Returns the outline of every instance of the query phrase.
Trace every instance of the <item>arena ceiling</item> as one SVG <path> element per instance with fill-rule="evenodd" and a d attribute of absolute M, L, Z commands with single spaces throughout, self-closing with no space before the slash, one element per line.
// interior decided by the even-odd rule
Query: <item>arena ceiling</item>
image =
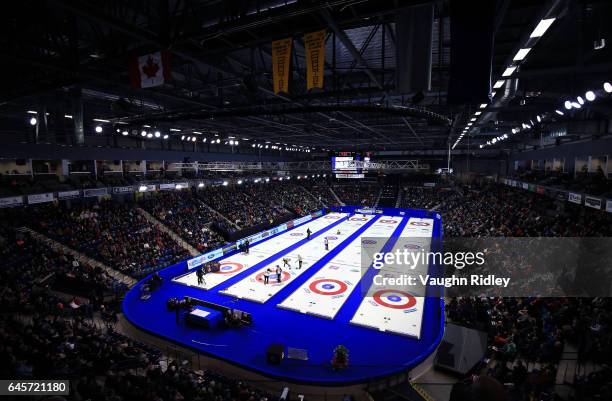
<path fill-rule="evenodd" d="M 1 16 L 3 70 L 0 106 L 2 142 L 8 142 L 27 127 L 27 112 L 44 104 L 51 112 L 77 92 L 83 100 L 85 135 L 94 135 L 94 118 L 137 125 L 154 125 L 177 141 L 184 133 L 197 132 L 238 137 L 260 142 L 287 143 L 325 149 L 423 149 L 444 148 L 454 143 L 479 105 L 448 106 L 446 100 L 450 62 L 450 28 L 448 0 L 436 1 L 367 0 L 293 1 L 114 0 L 110 1 L 22 0 Z M 499 76 L 542 16 L 552 12 L 558 17 L 549 34 L 539 42 L 517 74 L 520 81 L 512 95 L 495 100 L 467 137 L 477 144 L 523 121 L 526 117 L 557 106 L 563 96 L 595 84 L 610 71 L 610 45 L 598 53 L 592 50 L 592 37 L 608 33 L 601 15 L 611 15 L 609 1 L 584 1 L 499 0 L 496 8 L 493 82 Z M 398 93 L 395 66 L 395 15 L 403 8 L 425 3 L 434 3 L 431 90 L 413 93 Z M 161 87 L 142 89 L 131 88 L 128 65 L 130 57 L 168 49 L 172 57 L 172 79 Z M 324 91 L 306 92 L 303 34 L 323 28 L 327 29 L 325 77 Z M 292 80 L 289 94 L 273 94 L 271 71 L 271 41 L 290 36 L 294 38 Z M 457 144 L 467 146 L 467 138 Z"/>

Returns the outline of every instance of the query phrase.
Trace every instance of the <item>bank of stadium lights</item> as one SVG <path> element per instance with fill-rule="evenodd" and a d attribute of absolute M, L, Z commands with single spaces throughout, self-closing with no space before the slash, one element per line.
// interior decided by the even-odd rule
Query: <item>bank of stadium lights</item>
<path fill-rule="evenodd" d="M 563 106 L 566 110 L 581 109 L 584 104 L 595 101 L 597 98 L 597 93 L 591 89 L 585 92 L 584 98 L 581 96 L 577 96 L 575 101 L 569 99 L 564 101 Z M 520 127 L 512 128 L 511 133 L 516 134 L 522 131 L 532 129 L 535 125 L 534 119 L 531 119 L 527 122 L 523 122 Z M 501 137 L 497 137 L 479 146 L 481 148 L 492 145 L 508 138 L 503 136 Z M 548 117 L 554 114 L 550 113 L 539 114 L 534 117 L 538 124 L 542 122 Z M 612 86 L 608 83 L 604 83 L 603 86 L 605 92 L 612 93 Z M 563 116 L 566 114 L 559 108 L 554 110 L 554 113 L 559 116 Z"/>
<path fill-rule="evenodd" d="M 486 142 L 486 144 L 483 144 L 479 145 L 480 150 L 486 146 L 489 146 L 505 140 L 509 138 L 508 134 L 505 134 L 498 136 Z"/>
<path fill-rule="evenodd" d="M 529 45 L 521 48 L 517 51 L 512 60 L 512 64 L 508 65 L 501 74 L 502 78 L 510 78 L 518 68 L 518 64 L 522 63 L 525 60 L 532 49 L 535 42 L 530 40 Z M 534 29 L 530 35 L 530 39 L 542 37 L 556 19 L 557 18 L 550 18 L 542 19 Z M 502 79 L 496 81 L 492 88 L 499 89 L 503 87 L 506 81 Z M 481 104 L 480 108 L 483 109 L 488 106 L 485 104 Z M 557 114 L 564 115 L 560 110 L 556 110 Z M 460 136 L 453 148 L 457 145 L 461 138 Z M 492 92 L 492 96 L 494 97 L 496 92 Z M 570 108 L 575 106 L 570 103 Z"/>

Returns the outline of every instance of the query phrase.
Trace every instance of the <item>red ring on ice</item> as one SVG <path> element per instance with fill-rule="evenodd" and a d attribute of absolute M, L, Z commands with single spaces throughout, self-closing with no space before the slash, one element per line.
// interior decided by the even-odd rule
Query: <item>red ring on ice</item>
<path fill-rule="evenodd" d="M 427 222 L 423 222 L 413 221 L 415 222 L 410 222 L 410 225 L 415 226 L 430 226 L 431 224 Z"/>
<path fill-rule="evenodd" d="M 243 264 L 235 262 L 222 262 L 220 266 L 220 270 L 214 273 L 219 274 L 229 274 L 240 271 L 240 270 L 244 269 L 245 266 Z M 234 266 L 234 268 L 232 269 L 227 269 L 223 269 L 230 266 Z"/>
<path fill-rule="evenodd" d="M 396 290 L 381 290 L 374 293 L 373 299 L 379 304 L 383 306 L 395 309 L 407 309 L 412 307 L 416 305 L 416 301 L 415 297 L 405 292 Z M 406 298 L 408 302 L 400 304 L 395 304 L 386 302 L 382 297 L 386 294 L 392 294 L 388 297 L 390 301 L 395 301 L 389 298 L 394 297 L 401 298 L 397 296 L 400 295 Z"/>
<path fill-rule="evenodd" d="M 310 290 L 317 294 L 324 295 L 337 295 L 345 292 L 349 287 L 343 282 L 339 280 L 331 279 L 320 279 L 312 282 L 309 286 Z M 333 287 L 338 286 L 339 288 L 333 291 L 324 291 L 320 290 L 317 286 L 323 282 L 323 286 L 327 285 Z"/>

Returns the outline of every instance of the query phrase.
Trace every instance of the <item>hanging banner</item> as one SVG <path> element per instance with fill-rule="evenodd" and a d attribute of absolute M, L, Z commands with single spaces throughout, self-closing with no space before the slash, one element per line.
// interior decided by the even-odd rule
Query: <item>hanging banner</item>
<path fill-rule="evenodd" d="M 130 60 L 130 76 L 132 87 L 137 88 L 147 88 L 162 85 L 171 79 L 170 58 L 170 52 L 166 51 L 157 52 L 138 57 L 132 57 Z"/>
<path fill-rule="evenodd" d="M 211 260 L 221 257 L 223 254 L 223 248 L 218 249 L 214 250 L 205 254 L 200 255 L 194 258 L 187 261 L 188 269 L 192 269 L 196 267 L 200 266 L 206 263 Z"/>
<path fill-rule="evenodd" d="M 581 204 L 582 202 L 582 196 L 581 194 L 571 193 L 572 192 L 568 193 L 568 201 L 571 202 L 578 204 Z"/>
<path fill-rule="evenodd" d="M 115 194 L 122 194 L 129 193 L 133 193 L 135 189 L 133 186 L 125 186 L 121 187 L 114 187 L 112 188 L 112 192 Z"/>
<path fill-rule="evenodd" d="M 45 193 L 41 194 L 27 195 L 28 203 L 29 204 L 35 204 L 39 203 L 52 202 L 54 199 L 53 193 Z"/>
<path fill-rule="evenodd" d="M 602 206 L 602 202 L 600 198 L 597 198 L 586 195 L 585 198 L 585 206 L 597 209 L 601 209 Z"/>
<path fill-rule="evenodd" d="M 156 185 L 154 184 L 140 184 L 138 188 L 138 192 L 142 193 L 145 192 L 149 192 L 156 191 Z"/>
<path fill-rule="evenodd" d="M 84 189 L 83 192 L 83 197 L 90 197 L 103 196 L 108 194 L 107 188 L 93 188 L 89 189 Z"/>
<path fill-rule="evenodd" d="M 287 38 L 272 42 L 272 63 L 273 85 L 274 93 L 277 94 L 281 92 L 289 93 L 289 78 L 291 55 L 292 38 Z"/>
<path fill-rule="evenodd" d="M 0 208 L 9 207 L 19 206 L 23 205 L 23 197 L 21 196 L 16 196 L 14 197 L 10 197 L 0 198 Z"/>
<path fill-rule="evenodd" d="M 72 190 L 68 191 L 62 191 L 58 192 L 58 198 L 61 199 L 65 199 L 76 198 L 80 197 L 80 191 L 78 190 Z"/>
<path fill-rule="evenodd" d="M 304 35 L 304 43 L 306 56 L 307 78 L 307 89 L 309 90 L 315 88 L 323 89 L 325 52 L 325 42 L 326 30 L 324 29 L 319 31 L 308 33 Z"/>

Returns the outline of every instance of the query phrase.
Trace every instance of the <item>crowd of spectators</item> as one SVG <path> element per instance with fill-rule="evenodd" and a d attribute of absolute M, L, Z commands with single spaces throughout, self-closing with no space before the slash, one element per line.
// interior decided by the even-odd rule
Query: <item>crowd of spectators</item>
<path fill-rule="evenodd" d="M 340 205 L 336 198 L 332 194 L 328 185 L 324 183 L 313 181 L 307 181 L 305 180 L 299 183 L 314 196 L 321 204 L 321 206 L 325 205 L 329 207 L 338 206 Z"/>
<path fill-rule="evenodd" d="M 247 191 L 251 197 L 268 199 L 281 206 L 285 209 L 299 216 L 301 216 L 321 208 L 319 203 L 299 185 L 286 181 L 275 181 L 262 185 L 254 185 L 247 187 Z"/>
<path fill-rule="evenodd" d="M 290 213 L 278 204 L 269 191 L 262 190 L 262 191 L 251 189 L 256 186 L 267 186 L 268 184 L 264 182 L 252 185 L 218 186 L 207 187 L 202 190 L 198 191 L 198 197 L 208 205 L 222 214 L 238 227 L 245 228 L 262 224 L 270 224 L 277 218 L 281 216 Z M 236 231 L 235 227 L 232 231 Z"/>
<path fill-rule="evenodd" d="M 217 248 L 221 246 L 226 242 L 222 235 L 215 231 L 214 227 L 224 227 L 226 222 L 206 206 L 189 190 L 181 191 L 167 191 L 152 195 L 140 203 L 143 208 L 201 252 Z"/>
<path fill-rule="evenodd" d="M 453 322 L 488 332 L 491 354 L 498 363 L 486 373 L 503 383 L 513 383 L 513 399 L 524 399 L 554 394 L 557 367 L 567 340 L 578 346 L 580 363 L 587 361 L 604 364 L 612 360 L 612 301 L 608 298 L 536 298 L 464 297 L 451 299 L 447 307 L 448 318 Z M 441 201 L 438 209 L 443 216 L 444 235 L 450 237 L 591 237 L 610 236 L 612 228 L 612 221 L 607 213 L 561 202 L 530 192 L 499 185 L 490 184 L 471 188 L 465 187 L 456 188 L 448 197 Z M 577 378 L 576 396 L 580 399 L 605 399 L 601 394 L 610 394 L 612 387 L 612 375 L 609 368 Z M 539 362 L 540 366 L 536 371 L 528 373 L 523 361 Z M 589 387 L 588 383 L 597 384 L 597 388 Z M 559 285 L 553 282 L 547 285 Z"/>
<path fill-rule="evenodd" d="M 357 205 L 361 206 L 372 207 L 376 205 L 381 188 L 379 185 L 369 184 L 358 184 L 356 185 L 336 185 L 332 186 L 333 190 L 343 203 L 347 205 Z"/>
<path fill-rule="evenodd" d="M 458 194 L 453 194 L 443 201 L 437 209 L 443 216 L 444 236 L 493 237 L 538 237 L 589 237 L 608 236 L 612 234 L 612 215 L 587 208 L 567 204 L 563 206 L 555 203 L 553 199 L 531 192 L 496 184 L 492 184 L 473 188 L 465 187 L 458 189 Z"/>
<path fill-rule="evenodd" d="M 241 382 L 211 371 L 196 371 L 182 366 L 175 361 L 162 365 L 162 354 L 157 350 L 116 332 L 111 328 L 105 329 L 99 328 L 76 312 L 61 314 L 55 311 L 44 313 L 34 312 L 29 319 L 19 316 L 0 316 L 0 352 L 3 362 L 0 366 L 0 377 L 15 379 L 67 379 L 72 381 L 71 395 L 79 394 L 80 399 L 125 401 L 134 400 L 154 401 L 169 400 L 247 400 L 260 401 L 272 399 L 271 395 Z"/>
<path fill-rule="evenodd" d="M 597 370 L 586 375 L 576 377 L 576 395 L 581 394 L 577 399 L 600 399 L 602 391 L 609 394 L 612 389 L 612 377 L 610 369 L 606 364 L 612 359 L 612 318 L 610 298 L 529 298 L 464 297 L 450 299 L 447 305 L 448 318 L 454 323 L 485 331 L 489 338 L 490 355 L 495 362 L 485 373 L 503 383 L 513 383 L 513 391 L 517 399 L 524 399 L 534 392 L 540 395 L 553 393 L 556 382 L 557 368 L 564 349 L 565 342 L 569 341 L 578 345 L 578 361 L 582 363 L 589 361 L 604 366 L 603 370 Z M 526 365 L 538 362 L 538 369 L 528 373 Z M 598 384 L 590 388 L 589 384 Z"/>
<path fill-rule="evenodd" d="M 194 371 L 175 362 L 162 364 L 163 355 L 160 351 L 116 332 L 111 327 L 105 328 L 92 320 L 94 312 L 99 311 L 104 315 L 113 313 L 106 311 L 105 297 L 110 294 L 122 294 L 127 288 L 102 270 L 80 262 L 34 239 L 26 232 L 17 232 L 10 228 L 0 225 L 0 257 L 3 261 L 0 271 L 0 299 L 4 313 L 0 315 L 0 352 L 3 362 L 0 366 L 0 379 L 71 379 L 71 396 L 78 392 L 81 399 L 102 400 L 145 400 L 158 401 L 172 399 L 230 400 L 240 399 L 257 401 L 271 399 L 271 395 L 239 381 L 211 371 Z M 90 292 L 83 298 L 73 297 L 69 300 L 55 291 L 55 284 L 65 278 L 76 280 Z"/>
<path fill-rule="evenodd" d="M 26 232 L 16 232 L 10 228 L 2 227 L 0 231 L 0 257 L 2 261 L 2 267 L 0 271 L 0 302 L 3 306 L 5 312 L 45 311 L 59 307 L 64 308 L 61 300 L 55 296 L 53 290 L 71 290 L 89 298 L 94 306 L 100 305 L 106 296 L 120 296 L 127 288 L 124 284 L 112 277 L 100 268 L 91 266 L 35 240 Z"/>
<path fill-rule="evenodd" d="M 66 245 L 106 264 L 110 267 L 135 277 L 142 277 L 161 268 L 174 264 L 188 257 L 188 253 L 166 233 L 150 222 L 131 204 L 120 204 L 108 201 L 88 206 L 79 204 L 71 208 L 53 205 L 48 205 L 24 209 L 25 224 L 53 238 Z"/>
<path fill-rule="evenodd" d="M 102 270 L 82 263 L 35 240 L 27 234 L 2 226 L 0 230 L 0 253 L 3 263 L 0 273 L 0 301 L 13 316 L 0 316 L 0 353 L 7 362 L 2 368 L 1 377 L 38 378 L 79 378 L 78 390 L 86 399 L 139 400 L 182 399 L 225 400 L 241 399 L 258 401 L 270 396 L 242 383 L 211 372 L 196 372 L 175 363 L 161 369 L 159 353 L 116 333 L 98 329 L 82 320 L 79 305 L 68 304 L 53 293 L 54 286 L 63 282 L 79 282 L 88 290 L 86 296 L 94 306 L 103 304 L 105 295 L 124 292 L 125 287 Z M 203 204 L 210 206 L 242 228 L 268 222 L 287 213 L 304 214 L 319 208 L 317 194 L 333 205 L 329 188 L 323 185 L 307 185 L 308 192 L 297 182 L 261 182 L 248 185 L 207 187 L 194 192 L 182 191 L 160 192 L 134 205 L 103 202 L 98 204 L 65 206 L 50 204 L 12 210 L 4 223 L 26 225 L 116 269 L 139 277 L 188 257 L 187 253 L 169 236 L 144 218 L 134 207 L 140 205 L 201 251 L 223 244 L 223 239 L 211 226 L 228 224 Z M 579 358 L 602 364 L 612 360 L 612 301 L 608 298 L 532 298 L 464 297 L 450 299 L 446 310 L 450 321 L 485 331 L 489 337 L 490 355 L 498 362 L 486 373 L 502 382 L 511 382 L 522 394 L 553 391 L 555 370 L 567 341 L 579 345 Z M 478 186 L 457 186 L 446 190 L 405 187 L 402 196 L 402 207 L 434 209 L 443 215 L 444 237 L 578 237 L 609 236 L 612 232 L 612 220 L 609 214 L 551 199 L 535 193 L 495 184 Z M 612 374 L 609 368 L 577 378 L 576 391 L 583 399 L 595 399 L 611 389 Z M 345 203 L 373 206 L 382 187 L 373 185 L 337 185 L 333 189 Z M 530 386 L 524 361 L 540 363 L 538 388 Z M 32 319 L 20 319 L 17 315 L 29 315 Z"/>
<path fill-rule="evenodd" d="M 407 208 L 424 209 L 429 210 L 435 208 L 454 194 L 453 190 L 447 189 L 430 188 L 420 187 L 404 187 L 403 190 L 401 203 L 401 207 Z"/>

